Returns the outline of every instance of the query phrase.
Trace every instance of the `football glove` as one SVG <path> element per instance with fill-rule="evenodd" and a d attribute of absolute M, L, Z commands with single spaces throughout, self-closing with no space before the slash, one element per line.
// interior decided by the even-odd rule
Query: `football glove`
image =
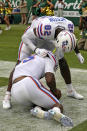
<path fill-rule="evenodd" d="M 36 48 L 35 51 L 36 54 L 41 57 L 46 57 L 48 52 L 46 49 L 42 49 Z"/>
<path fill-rule="evenodd" d="M 84 59 L 82 55 L 80 54 L 82 53 L 78 53 L 77 55 L 76 53 L 78 60 L 79 58 L 80 63 L 83 64 L 84 63 Z"/>

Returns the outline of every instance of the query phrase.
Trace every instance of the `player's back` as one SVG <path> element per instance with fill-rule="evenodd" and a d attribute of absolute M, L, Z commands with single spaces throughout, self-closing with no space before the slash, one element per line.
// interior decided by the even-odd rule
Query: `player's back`
<path fill-rule="evenodd" d="M 63 17 L 49 16 L 45 16 L 37 18 L 34 20 L 33 21 L 31 25 L 32 28 L 36 28 L 37 29 L 36 32 L 37 30 L 37 35 L 39 38 L 46 39 L 54 39 L 55 31 L 58 27 L 69 31 L 72 32 L 74 31 L 74 26 L 72 22 L 67 19 Z"/>
<path fill-rule="evenodd" d="M 45 71 L 44 72 L 45 68 L 45 59 L 36 55 L 32 55 L 34 56 L 31 56 L 23 60 L 20 64 L 16 66 L 15 71 L 13 75 L 13 80 L 21 76 L 31 76 L 36 78 L 39 79 L 43 76 Z"/>

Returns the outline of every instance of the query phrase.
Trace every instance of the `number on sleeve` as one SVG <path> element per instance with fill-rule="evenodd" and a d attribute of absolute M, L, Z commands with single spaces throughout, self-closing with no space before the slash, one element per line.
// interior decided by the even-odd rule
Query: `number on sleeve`
<path fill-rule="evenodd" d="M 23 60 L 22 63 L 25 63 L 29 61 L 34 59 L 36 57 L 32 56 L 29 56 L 29 57 Z"/>
<path fill-rule="evenodd" d="M 68 24 L 68 27 L 69 31 L 73 33 L 74 29 L 74 28 L 73 24 Z"/>

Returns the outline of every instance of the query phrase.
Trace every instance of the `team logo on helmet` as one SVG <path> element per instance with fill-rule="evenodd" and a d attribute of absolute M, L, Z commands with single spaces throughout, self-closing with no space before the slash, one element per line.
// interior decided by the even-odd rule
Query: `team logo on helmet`
<path fill-rule="evenodd" d="M 62 46 L 63 50 L 65 49 L 68 44 L 68 41 L 67 40 L 62 42 Z"/>
<path fill-rule="evenodd" d="M 69 52 L 73 50 L 74 48 L 75 50 L 76 44 L 76 38 L 74 34 L 69 32 L 70 31 L 63 30 L 65 31 L 62 31 L 59 33 L 55 42 L 55 46 L 59 49 L 64 52 Z"/>

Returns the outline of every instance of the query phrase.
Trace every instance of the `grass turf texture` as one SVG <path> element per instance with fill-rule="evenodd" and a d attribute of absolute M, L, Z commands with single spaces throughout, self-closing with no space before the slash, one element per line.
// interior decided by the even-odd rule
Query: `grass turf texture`
<path fill-rule="evenodd" d="M 8 78 L 0 77 L 0 86 L 4 86 L 8 84 Z"/>
<path fill-rule="evenodd" d="M 84 122 L 75 127 L 68 131 L 87 131 L 87 121 L 84 121 Z"/>
<path fill-rule="evenodd" d="M 12 61 L 16 61 L 18 54 L 18 48 L 21 41 L 21 37 L 24 32 L 24 31 L 27 27 L 28 26 L 20 25 L 12 25 L 12 26 L 11 30 L 7 31 L 4 31 L 5 27 L 5 25 L 1 25 L 3 32 L 0 36 L 0 60 Z"/>

